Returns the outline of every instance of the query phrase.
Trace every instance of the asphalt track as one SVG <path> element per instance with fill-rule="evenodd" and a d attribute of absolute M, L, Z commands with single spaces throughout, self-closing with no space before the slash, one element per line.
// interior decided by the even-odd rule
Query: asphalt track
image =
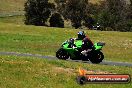
<path fill-rule="evenodd" d="M 10 52 L 0 52 L 0 55 L 10 55 L 21 56 L 30 57 L 34 57 L 46 59 L 56 60 L 58 59 L 54 56 L 44 56 L 37 54 L 32 54 L 24 53 Z M 121 66 L 132 67 L 132 63 L 124 62 L 119 62 L 105 61 L 105 60 L 99 64 L 106 65 L 117 66 Z M 83 63 L 93 64 L 89 61 L 85 61 L 77 60 L 72 60 L 68 59 L 68 61 L 78 62 Z"/>

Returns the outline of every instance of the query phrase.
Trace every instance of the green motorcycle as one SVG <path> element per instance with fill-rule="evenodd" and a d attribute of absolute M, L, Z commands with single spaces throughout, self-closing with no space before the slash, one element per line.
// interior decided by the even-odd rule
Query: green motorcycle
<path fill-rule="evenodd" d="M 89 61 L 89 60 L 93 63 L 98 63 L 102 62 L 102 61 L 104 58 L 104 56 L 102 52 L 101 51 L 103 47 L 105 44 L 106 43 L 100 43 L 102 42 L 95 43 L 92 49 L 84 55 L 83 53 L 82 55 L 82 49 L 81 51 L 82 46 L 82 42 L 83 44 L 82 40 L 75 40 L 74 43 L 76 47 L 75 48 L 71 47 L 70 46 L 70 41 L 69 40 L 65 40 L 67 41 L 63 42 L 60 48 L 56 53 L 56 57 L 59 59 L 65 60 L 69 58 L 73 60 L 78 60 Z"/>

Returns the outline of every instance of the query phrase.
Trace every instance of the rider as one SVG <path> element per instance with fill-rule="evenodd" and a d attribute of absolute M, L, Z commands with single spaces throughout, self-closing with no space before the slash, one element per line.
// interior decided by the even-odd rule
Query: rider
<path fill-rule="evenodd" d="M 85 35 L 84 31 L 80 31 L 78 32 L 78 36 L 77 40 L 82 40 L 83 44 L 82 42 L 82 52 L 81 53 L 85 55 L 88 55 L 86 53 L 90 51 L 91 51 L 93 44 L 93 42 L 89 39 L 91 38 L 87 38 L 89 37 Z"/>
<path fill-rule="evenodd" d="M 90 41 L 90 37 L 89 39 L 85 34 L 84 31 L 79 31 L 77 35 L 78 35 L 78 38 L 75 39 L 71 38 L 69 40 L 69 47 L 76 48 L 76 45 L 74 44 L 74 40 L 82 40 L 82 47 L 81 52 L 82 54 L 86 54 L 87 52 L 91 51 L 93 44 L 91 40 Z"/>
<path fill-rule="evenodd" d="M 72 48 L 76 48 L 76 45 L 74 43 L 74 38 L 70 38 L 69 41 L 69 46 L 68 47 Z"/>

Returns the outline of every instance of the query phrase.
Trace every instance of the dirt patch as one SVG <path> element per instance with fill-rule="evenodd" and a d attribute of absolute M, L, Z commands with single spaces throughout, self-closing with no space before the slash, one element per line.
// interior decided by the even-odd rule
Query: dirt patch
<path fill-rule="evenodd" d="M 79 70 L 77 69 L 66 68 L 58 67 L 53 67 L 53 70 L 57 73 L 64 73 L 73 74 L 71 75 L 79 74 Z M 85 70 L 86 74 L 117 74 L 115 73 L 105 71 L 101 71 L 99 70 L 97 71 L 93 70 L 87 71 L 89 70 Z"/>
<path fill-rule="evenodd" d="M 53 67 L 53 70 L 57 73 L 66 73 L 71 74 L 75 74 L 75 70 L 73 69 L 67 68 L 57 67 Z"/>

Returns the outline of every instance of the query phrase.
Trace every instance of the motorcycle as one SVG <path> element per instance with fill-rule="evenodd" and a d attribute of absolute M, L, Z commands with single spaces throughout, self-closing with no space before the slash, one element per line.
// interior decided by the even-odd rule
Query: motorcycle
<path fill-rule="evenodd" d="M 101 42 L 95 43 L 94 44 L 91 50 L 87 52 L 84 54 L 82 54 L 82 49 L 81 48 L 83 43 L 82 40 L 75 40 L 74 43 L 76 47 L 70 47 L 70 42 L 71 41 L 67 40 L 66 41 L 62 43 L 61 47 L 59 49 L 58 51 L 57 49 L 56 56 L 59 60 L 60 59 L 65 60 L 69 58 L 73 60 L 78 60 L 89 61 L 89 60 L 93 63 L 97 63 L 95 64 L 102 62 L 102 61 L 104 58 L 104 56 L 102 52 L 101 51 L 103 47 L 103 46 L 106 44 Z"/>

